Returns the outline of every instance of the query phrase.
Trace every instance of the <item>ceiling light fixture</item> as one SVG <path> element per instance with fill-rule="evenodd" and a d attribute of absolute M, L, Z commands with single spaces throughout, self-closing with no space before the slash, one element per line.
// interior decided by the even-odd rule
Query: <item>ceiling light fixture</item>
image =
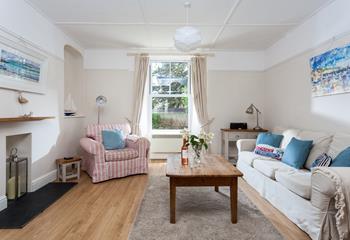
<path fill-rule="evenodd" d="M 180 51 L 187 52 L 195 49 L 198 48 L 201 42 L 201 35 L 199 30 L 191 26 L 189 26 L 189 9 L 191 6 L 190 2 L 186 2 L 185 1 L 184 6 L 186 10 L 186 26 L 176 29 L 175 35 L 174 38 L 174 44 L 176 48 Z"/>

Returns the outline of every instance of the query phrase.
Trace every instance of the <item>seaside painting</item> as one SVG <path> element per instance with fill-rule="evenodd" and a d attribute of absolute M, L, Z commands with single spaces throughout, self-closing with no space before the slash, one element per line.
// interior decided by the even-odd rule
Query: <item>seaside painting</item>
<path fill-rule="evenodd" d="M 335 48 L 320 55 L 311 58 L 310 61 L 311 72 L 312 92 L 313 97 L 330 95 L 337 94 L 346 93 L 350 92 L 350 45 L 338 48 Z"/>
<path fill-rule="evenodd" d="M 8 77 L 12 77 L 16 79 L 19 79 L 28 81 L 37 82 L 36 83 L 40 81 L 40 63 L 37 63 L 31 60 L 24 57 L 18 55 L 12 52 L 1 49 L 0 54 L 0 75 L 4 75 Z"/>

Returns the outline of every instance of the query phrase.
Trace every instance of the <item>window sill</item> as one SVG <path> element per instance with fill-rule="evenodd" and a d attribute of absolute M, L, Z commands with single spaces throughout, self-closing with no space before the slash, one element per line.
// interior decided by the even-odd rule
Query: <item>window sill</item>
<path fill-rule="evenodd" d="M 171 137 L 175 137 L 177 138 L 182 137 L 181 130 L 152 130 L 152 137 L 154 138 Z"/>
<path fill-rule="evenodd" d="M 85 116 L 83 115 L 74 115 L 70 116 L 63 116 L 65 120 L 66 119 L 79 118 L 85 118 Z"/>

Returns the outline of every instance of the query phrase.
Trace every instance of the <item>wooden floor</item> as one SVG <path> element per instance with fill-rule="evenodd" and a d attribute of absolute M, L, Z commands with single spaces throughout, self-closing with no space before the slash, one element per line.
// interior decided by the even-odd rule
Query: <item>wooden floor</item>
<path fill-rule="evenodd" d="M 18 230 L 0 230 L 0 240 L 29 240 L 36 239 L 40 240 L 87 239 L 101 240 L 108 239 L 114 239 L 123 240 L 128 238 L 128 235 L 142 199 L 147 182 L 148 176 L 142 175 L 113 180 L 97 184 L 92 184 L 88 176 L 84 173 L 79 184 L 32 221 L 25 228 Z M 239 186 L 251 200 L 282 234 L 287 239 L 309 239 L 306 234 L 258 195 L 259 194 L 243 181 L 239 181 Z M 150 163 L 150 175 L 159 175 L 164 174 L 164 163 L 160 162 Z"/>

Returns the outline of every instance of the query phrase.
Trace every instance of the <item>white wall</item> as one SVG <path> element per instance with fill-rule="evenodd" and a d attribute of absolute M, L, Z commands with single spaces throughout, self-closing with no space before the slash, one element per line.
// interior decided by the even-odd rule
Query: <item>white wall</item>
<path fill-rule="evenodd" d="M 101 110 L 101 123 L 118 122 L 126 122 L 125 117 L 131 118 L 132 113 L 134 89 L 133 86 L 133 71 L 123 70 L 100 70 L 84 69 L 84 79 L 86 83 L 86 98 L 85 102 L 86 106 L 86 123 L 97 123 L 97 109 L 95 100 L 97 96 L 102 95 L 107 96 L 107 103 Z"/>
<path fill-rule="evenodd" d="M 66 102 L 69 93 L 70 94 L 77 108 L 77 115 L 84 115 L 85 103 L 84 103 L 86 91 L 85 86 L 85 80 L 83 74 L 84 74 L 83 67 L 83 59 L 81 54 L 73 48 L 69 46 L 65 46 L 64 53 L 64 98 Z"/>
<path fill-rule="evenodd" d="M 46 94 L 42 95 L 30 93 L 24 93 L 24 95 L 30 102 L 24 106 L 23 113 L 17 101 L 17 93 L 14 91 L 0 89 L 0 117 L 15 117 L 33 110 L 35 116 L 54 116 L 56 119 L 35 122 L 0 124 L 0 167 L 1 171 L 0 176 L 0 208 L 6 207 L 3 203 L 5 192 L 5 175 L 2 170 L 5 170 L 6 149 L 5 136 L 20 133 L 32 133 L 32 184 L 36 188 L 44 184 L 49 180 L 55 177 L 55 159 L 71 154 L 77 151 L 72 146 L 67 144 L 66 139 L 68 135 L 77 135 L 77 127 L 70 123 L 65 125 L 63 117 L 64 79 L 64 46 L 68 44 L 79 50 L 83 49 L 79 45 L 69 38 L 60 30 L 36 11 L 23 0 L 3 0 L 1 3 L 0 26 L 0 34 L 4 36 L 10 35 L 18 41 L 29 47 L 45 53 L 48 58 L 48 72 L 46 84 Z"/>
<path fill-rule="evenodd" d="M 77 154 L 80 147 L 79 141 L 82 136 L 84 136 L 85 110 L 85 101 L 86 87 L 85 80 L 83 74 L 83 59 L 81 54 L 73 48 L 69 46 L 65 46 L 64 51 L 64 103 L 67 98 L 68 94 L 71 94 L 73 100 L 77 108 L 76 116 L 70 117 L 68 116 L 63 118 L 63 127 L 61 132 L 63 140 L 60 145 L 65 151 L 66 156 L 73 156 Z"/>
<path fill-rule="evenodd" d="M 6 159 L 6 146 L 5 139 L 7 135 L 12 135 L 22 133 L 32 133 L 32 181 L 40 177 L 55 169 L 54 161 L 58 156 L 62 156 L 66 150 L 59 148 L 62 138 L 61 132 L 63 127 L 61 116 L 63 104 L 63 76 L 64 66 L 62 61 L 54 57 L 49 57 L 49 67 L 48 78 L 46 82 L 47 91 L 45 95 L 32 94 L 28 93 L 22 94 L 30 101 L 24 107 L 24 112 L 32 111 L 35 116 L 55 116 L 55 119 L 35 122 L 0 124 L 0 160 Z M 0 101 L 1 117 L 15 117 L 22 114 L 19 104 L 16 99 L 18 95 L 16 92 L 2 89 L 0 89 Z M 0 176 L 2 179 L 0 182 L 3 186 L 5 177 L 1 171 Z M 4 189 L 1 189 L 0 196 L 5 194 Z M 4 161 L 0 161 L 0 164 L 4 164 Z M 5 169 L 1 167 L 0 169 Z"/>
<path fill-rule="evenodd" d="M 134 71 L 134 57 L 130 56 L 127 56 L 127 50 L 123 49 L 120 50 L 116 49 L 86 49 L 84 52 L 84 69 L 107 70 L 115 69 L 120 70 L 127 70 Z"/>
<path fill-rule="evenodd" d="M 264 92 L 265 98 L 265 122 L 267 127 L 271 128 L 275 126 L 297 127 L 299 128 L 319 130 L 331 132 L 350 132 L 350 112 L 347 111 L 350 98 L 350 94 L 345 94 L 314 98 L 311 97 L 311 82 L 309 61 L 311 57 L 332 49 L 349 43 L 350 39 L 350 17 L 348 10 L 350 7 L 350 1 L 346 0 L 337 0 L 332 2 L 301 25 L 297 27 L 274 45 L 266 51 L 266 57 L 265 88 Z"/>
<path fill-rule="evenodd" d="M 208 111 L 210 117 L 215 117 L 215 120 L 211 126 L 211 130 L 215 135 L 211 150 L 215 153 L 221 153 L 220 143 L 221 135 L 220 128 L 229 128 L 230 122 L 247 122 L 250 128 L 255 127 L 256 123 L 256 115 L 249 115 L 245 113 L 248 106 L 253 103 L 265 114 L 264 97 L 262 90 L 264 85 L 263 76 L 263 72 L 251 71 L 208 71 Z M 264 114 L 262 118 L 266 115 Z"/>
<path fill-rule="evenodd" d="M 207 66 L 209 70 L 219 70 L 246 71 L 260 71 L 264 70 L 265 65 L 264 58 L 264 51 L 257 51 L 247 52 L 241 51 L 243 52 L 215 52 L 213 56 L 208 56 L 208 62 Z M 128 56 L 128 50 L 124 49 L 86 49 L 84 53 L 84 68 L 89 69 L 109 70 L 113 69 L 122 70 L 128 70 L 133 71 L 134 67 L 134 56 Z M 158 58 L 162 58 L 166 56 L 158 56 Z"/>
<path fill-rule="evenodd" d="M 314 56 L 329 50 L 330 46 L 335 47 L 341 46 L 349 43 L 350 37 L 346 37 L 331 44 L 329 43 L 323 45 L 314 50 L 306 52 L 300 55 L 274 67 L 266 71 L 265 76 L 265 122 L 269 128 L 276 126 L 283 126 L 326 131 L 331 132 L 350 132 L 350 112 L 349 110 L 350 94 L 344 94 L 311 98 L 311 83 L 309 59 Z"/>

